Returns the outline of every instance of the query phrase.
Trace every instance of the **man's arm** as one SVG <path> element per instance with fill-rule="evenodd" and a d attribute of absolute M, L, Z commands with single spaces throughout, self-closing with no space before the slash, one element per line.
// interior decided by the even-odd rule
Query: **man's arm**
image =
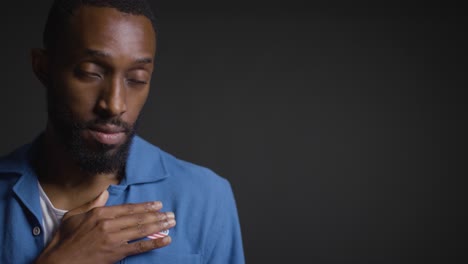
<path fill-rule="evenodd" d="M 69 212 L 65 215 L 61 225 L 51 241 L 35 262 L 36 264 L 75 263 L 114 263 L 130 255 L 138 254 L 166 246 L 171 243 L 171 237 L 167 237 L 153 240 L 143 240 L 132 243 L 127 242 L 137 239 L 171 228 L 175 225 L 174 213 L 170 212 L 163 213 L 159 211 L 162 207 L 161 202 L 152 202 L 103 207 L 108 199 L 109 192 L 105 191 L 94 200 Z"/>

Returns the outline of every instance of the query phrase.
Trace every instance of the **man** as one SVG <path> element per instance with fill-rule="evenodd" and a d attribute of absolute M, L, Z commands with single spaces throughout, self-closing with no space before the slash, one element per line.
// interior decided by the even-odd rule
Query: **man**
<path fill-rule="evenodd" d="M 56 0 L 51 8 L 44 33 L 44 49 L 32 50 L 32 66 L 35 74 L 45 87 L 47 92 L 48 120 L 45 131 L 31 144 L 25 146 L 0 159 L 0 263 L 217 263 L 244 263 L 240 230 L 234 198 L 229 183 L 209 170 L 177 159 L 135 135 L 135 127 L 141 110 L 148 96 L 156 49 L 156 36 L 153 16 L 145 0 L 90 0 L 74 1 Z"/>

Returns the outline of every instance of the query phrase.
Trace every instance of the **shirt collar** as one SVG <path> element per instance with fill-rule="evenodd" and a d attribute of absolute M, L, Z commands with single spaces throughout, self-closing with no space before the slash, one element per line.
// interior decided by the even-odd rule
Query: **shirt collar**
<path fill-rule="evenodd" d="M 38 200 L 39 194 L 37 181 L 37 177 L 30 164 L 30 156 L 37 148 L 38 137 L 32 144 L 27 144 L 21 147 L 4 158 L 0 159 L 0 174 L 5 173 L 20 176 L 12 188 L 12 190 L 15 194 L 24 205 L 34 216 L 38 222 L 42 219 L 42 213 L 40 209 L 39 198 Z"/>
<path fill-rule="evenodd" d="M 169 176 L 166 165 L 160 149 L 144 140 L 138 136 L 134 136 L 130 149 L 129 156 L 127 160 L 125 175 L 120 184 L 121 185 L 128 185 L 159 181 Z"/>

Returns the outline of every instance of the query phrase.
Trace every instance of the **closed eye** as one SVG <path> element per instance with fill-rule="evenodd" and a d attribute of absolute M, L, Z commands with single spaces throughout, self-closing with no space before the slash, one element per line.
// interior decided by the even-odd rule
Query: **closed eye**
<path fill-rule="evenodd" d="M 132 79 L 128 79 L 128 82 L 141 85 L 145 85 L 148 84 L 148 81 L 142 80 Z"/>
<path fill-rule="evenodd" d="M 83 78 L 83 77 L 88 78 L 97 78 L 102 79 L 103 77 L 103 75 L 99 73 L 95 72 L 91 72 L 82 70 L 81 69 L 77 69 L 75 72 L 77 76 Z"/>

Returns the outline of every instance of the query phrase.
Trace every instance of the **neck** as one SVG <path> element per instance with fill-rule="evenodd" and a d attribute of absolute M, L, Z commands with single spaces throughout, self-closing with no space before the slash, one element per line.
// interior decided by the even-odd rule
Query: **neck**
<path fill-rule="evenodd" d="M 59 141 L 53 130 L 49 125 L 42 139 L 42 144 L 34 164 L 40 184 L 55 207 L 66 210 L 70 210 L 79 206 L 95 198 L 112 184 L 118 184 L 120 181 L 119 172 L 104 173 L 98 174 L 87 173 L 81 169 L 71 155 Z"/>

